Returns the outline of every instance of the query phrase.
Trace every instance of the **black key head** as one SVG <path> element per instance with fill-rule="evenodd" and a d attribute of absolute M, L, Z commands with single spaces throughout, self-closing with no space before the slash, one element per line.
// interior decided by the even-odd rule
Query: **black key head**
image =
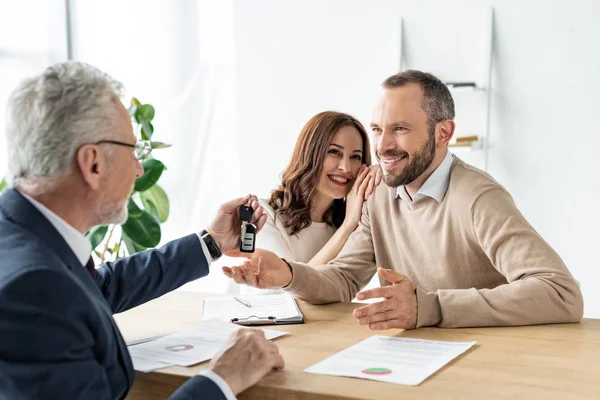
<path fill-rule="evenodd" d="M 246 206 L 240 206 L 239 209 L 239 217 L 240 221 L 244 221 L 249 222 L 252 220 L 254 210 L 250 207 Z"/>

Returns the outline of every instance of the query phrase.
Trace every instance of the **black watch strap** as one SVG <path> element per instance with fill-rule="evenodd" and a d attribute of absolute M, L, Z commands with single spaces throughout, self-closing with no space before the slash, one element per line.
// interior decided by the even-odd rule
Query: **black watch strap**
<path fill-rule="evenodd" d="M 212 236 L 211 236 L 207 230 L 203 230 L 200 235 L 202 239 L 206 245 L 210 254 L 212 258 L 212 261 L 215 261 L 219 259 L 222 255 L 222 254 L 216 242 Z"/>

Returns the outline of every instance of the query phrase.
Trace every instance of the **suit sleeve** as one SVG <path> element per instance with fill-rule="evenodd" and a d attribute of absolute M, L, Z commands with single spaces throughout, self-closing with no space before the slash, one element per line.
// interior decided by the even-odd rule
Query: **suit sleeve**
<path fill-rule="evenodd" d="M 198 375 L 199 376 L 192 377 L 176 390 L 169 398 L 171 400 L 190 400 L 194 399 L 211 400 L 229 400 L 224 394 L 216 383 L 207 377 L 206 376 Z"/>
<path fill-rule="evenodd" d="M 61 271 L 38 268 L 32 268 L 6 284 L 0 293 L 0 367 L 6 385 L 1 390 L 19 394 L 14 398 L 35 399 L 51 398 L 70 399 L 80 398 L 93 399 L 112 399 L 118 397 L 118 393 L 112 393 L 103 367 L 97 362 L 94 352 L 94 333 L 100 325 L 88 311 L 90 300 L 82 290 L 78 287 Z"/>
<path fill-rule="evenodd" d="M 209 275 L 209 263 L 206 259 L 197 235 L 193 234 L 168 243 L 159 249 L 143 251 L 132 256 L 104 264 L 98 271 L 97 284 L 114 313 L 122 312 L 156 298 L 177 288 L 188 282 Z"/>

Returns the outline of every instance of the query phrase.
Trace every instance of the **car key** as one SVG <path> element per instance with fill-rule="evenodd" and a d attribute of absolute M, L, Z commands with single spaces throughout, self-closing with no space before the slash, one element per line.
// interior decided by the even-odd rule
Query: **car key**
<path fill-rule="evenodd" d="M 252 219 L 254 211 L 251 207 L 245 206 L 239 206 L 239 218 L 241 222 L 240 249 L 241 252 L 249 253 L 253 253 L 255 249 L 255 238 L 257 229 L 256 225 L 255 225 L 250 222 Z"/>

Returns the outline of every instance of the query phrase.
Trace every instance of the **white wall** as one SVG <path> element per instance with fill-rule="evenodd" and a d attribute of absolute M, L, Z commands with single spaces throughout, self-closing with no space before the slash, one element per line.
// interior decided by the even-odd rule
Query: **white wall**
<path fill-rule="evenodd" d="M 595 288 L 600 268 L 595 246 L 599 236 L 600 208 L 595 206 L 600 193 L 599 167 L 595 156 L 600 153 L 600 140 L 596 118 L 600 109 L 600 54 L 598 50 L 600 2 L 592 0 L 567 1 L 517 0 L 408 1 L 306 0 L 299 2 L 237 0 L 235 4 L 236 54 L 239 136 L 244 150 L 242 157 L 242 191 L 253 191 L 264 197 L 277 184 L 279 175 L 287 164 L 293 145 L 303 123 L 314 114 L 327 108 L 353 113 L 364 123 L 369 123 L 370 111 L 381 81 L 394 71 L 396 56 L 392 38 L 397 32 L 397 18 L 403 16 L 406 56 L 409 68 L 426 68 L 446 79 L 467 70 L 473 53 L 447 52 L 446 37 L 460 35 L 468 48 L 478 47 L 473 35 L 458 34 L 479 25 L 482 19 L 465 20 L 464 14 L 473 15 L 490 6 L 495 8 L 495 35 L 489 171 L 512 193 L 519 207 L 532 224 L 563 258 L 581 284 L 586 303 L 585 316 L 600 317 L 600 292 Z M 440 49 L 437 58 L 429 49 Z"/>

